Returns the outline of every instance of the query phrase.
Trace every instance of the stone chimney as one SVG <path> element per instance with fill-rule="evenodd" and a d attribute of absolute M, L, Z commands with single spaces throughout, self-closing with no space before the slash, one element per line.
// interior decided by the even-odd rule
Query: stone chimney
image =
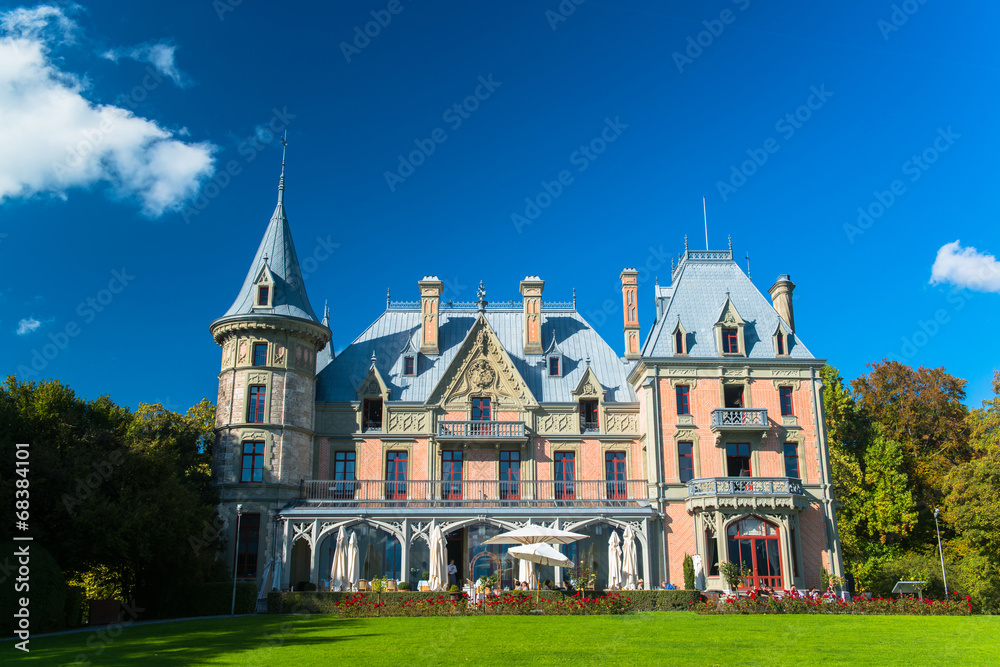
<path fill-rule="evenodd" d="M 520 292 L 523 297 L 523 342 L 524 354 L 541 355 L 543 351 L 541 335 L 541 316 L 542 296 L 544 281 L 537 276 L 528 276 L 520 282 Z"/>
<path fill-rule="evenodd" d="M 421 295 L 421 339 L 420 352 L 424 354 L 433 355 L 439 354 L 439 315 L 440 299 L 443 289 L 443 283 L 435 276 L 426 276 L 417 284 Z"/>
<path fill-rule="evenodd" d="M 637 308 L 637 271 L 633 268 L 626 268 L 621 272 L 620 277 L 622 285 L 624 328 L 625 348 L 625 358 L 630 359 L 636 359 L 641 356 L 639 346 L 639 333 L 640 329 Z"/>
<path fill-rule="evenodd" d="M 769 289 L 769 293 L 772 299 L 773 306 L 780 316 L 785 320 L 793 332 L 795 329 L 792 298 L 792 294 L 795 286 L 791 281 L 788 274 L 781 274 L 777 279 L 774 285 Z"/>

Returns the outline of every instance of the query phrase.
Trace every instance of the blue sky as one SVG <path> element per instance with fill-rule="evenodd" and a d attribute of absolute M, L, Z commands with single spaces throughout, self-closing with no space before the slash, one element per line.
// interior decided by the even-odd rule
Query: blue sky
<path fill-rule="evenodd" d="M 258 3 L 202 0 L 167 3 L 102 2 L 0 6 L 0 249 L 9 279 L 0 287 L 0 373 L 62 380 L 88 398 L 107 393 L 118 403 L 161 402 L 180 411 L 203 397 L 216 399 L 219 354 L 207 328 L 234 300 L 274 206 L 281 155 L 277 132 L 289 133 L 286 205 L 314 309 L 329 299 L 336 347 L 350 343 L 384 308 L 387 287 L 395 299 L 417 299 L 416 280 L 433 273 L 446 281 L 446 299 L 473 300 L 480 279 L 490 300 L 518 299 L 518 280 L 540 274 L 548 300 L 568 300 L 575 287 L 580 310 L 615 348 L 622 348 L 619 270 L 640 267 L 640 313 L 644 337 L 654 320 L 652 280 L 669 281 L 669 255 L 705 247 L 701 196 L 707 199 L 710 246 L 749 255 L 753 280 L 764 293 L 780 272 L 793 279 L 796 328 L 806 346 L 853 378 L 887 355 L 914 365 L 941 366 L 967 380 L 971 406 L 990 395 L 1000 282 L 996 192 L 1000 7 L 966 2 L 767 3 L 754 0 L 694 2 L 420 2 Z"/>

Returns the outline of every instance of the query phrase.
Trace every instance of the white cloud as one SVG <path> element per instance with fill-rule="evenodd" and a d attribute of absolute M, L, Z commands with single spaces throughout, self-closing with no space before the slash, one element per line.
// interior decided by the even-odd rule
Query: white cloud
<path fill-rule="evenodd" d="M 0 162 L 0 200 L 44 194 L 65 198 L 69 190 L 109 183 L 118 197 L 138 199 L 145 214 L 154 217 L 181 208 L 185 201 L 196 195 L 202 181 L 214 175 L 214 145 L 206 142 L 187 144 L 153 120 L 143 118 L 122 107 L 95 103 L 85 98 L 85 84 L 76 75 L 60 70 L 49 57 L 50 45 L 57 39 L 52 33 L 55 28 L 64 38 L 73 34 L 75 25 L 60 8 L 46 6 L 0 13 L 0 117 L 5 121 L 0 137 L 0 154 L 8 158 Z"/>
<path fill-rule="evenodd" d="M 22 319 L 18 322 L 17 335 L 22 336 L 29 334 L 33 332 L 42 326 L 42 322 L 36 319 L 32 316 Z"/>
<path fill-rule="evenodd" d="M 931 284 L 949 283 L 955 286 L 985 292 L 1000 292 L 1000 262 L 992 255 L 978 252 L 974 247 L 961 248 L 960 242 L 956 240 L 941 247 L 938 252 L 932 268 Z"/>
<path fill-rule="evenodd" d="M 122 57 L 126 57 L 136 61 L 150 64 L 160 73 L 170 78 L 180 87 L 188 86 L 188 78 L 180 72 L 175 63 L 176 46 L 168 43 L 151 43 L 130 47 L 123 47 L 109 50 L 101 55 L 103 57 L 116 62 Z"/>

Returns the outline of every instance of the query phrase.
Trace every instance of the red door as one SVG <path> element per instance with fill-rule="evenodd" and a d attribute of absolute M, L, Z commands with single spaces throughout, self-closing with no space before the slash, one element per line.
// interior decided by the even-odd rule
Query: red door
<path fill-rule="evenodd" d="M 403 451 L 399 452 L 387 452 L 386 500 L 405 500 L 407 496 L 406 482 L 407 476 L 407 452 Z"/>
<path fill-rule="evenodd" d="M 775 589 L 782 589 L 781 563 L 779 531 L 777 526 L 754 516 L 748 516 L 730 525 L 727 530 L 729 562 L 741 562 L 752 570 L 752 575 L 740 588 L 759 589 L 765 586 Z"/>

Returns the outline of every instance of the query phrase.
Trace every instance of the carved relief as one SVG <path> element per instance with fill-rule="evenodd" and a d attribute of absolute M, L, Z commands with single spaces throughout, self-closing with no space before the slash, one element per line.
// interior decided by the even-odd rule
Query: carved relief
<path fill-rule="evenodd" d="M 426 413 L 409 413 L 389 412 L 389 428 L 390 432 L 402 432 L 409 433 L 426 431 Z"/>
<path fill-rule="evenodd" d="M 360 394 L 364 396 L 377 396 L 381 395 L 381 388 L 377 380 L 374 376 L 371 375 L 359 391 Z"/>
<path fill-rule="evenodd" d="M 638 415 L 634 414 L 612 414 L 607 417 L 606 424 L 606 431 L 609 433 L 638 433 Z"/>
<path fill-rule="evenodd" d="M 247 360 L 248 348 L 248 344 L 245 340 L 240 342 L 239 347 L 239 353 L 238 360 L 239 364 L 246 364 Z"/>
<path fill-rule="evenodd" d="M 262 372 L 255 373 L 251 373 L 247 375 L 247 383 L 252 385 L 257 384 L 265 384 L 267 379 L 267 374 Z"/>
<path fill-rule="evenodd" d="M 539 418 L 539 431 L 543 433 L 577 433 L 573 426 L 578 422 L 574 422 L 575 414 L 559 414 L 555 415 L 544 415 Z"/>
<path fill-rule="evenodd" d="M 285 361 L 285 354 L 286 348 L 280 344 L 276 344 L 275 348 L 274 359 L 274 365 L 284 365 Z"/>
<path fill-rule="evenodd" d="M 449 406 L 465 407 L 468 397 L 475 393 L 486 393 L 500 400 L 498 407 L 512 407 L 519 408 L 534 402 L 524 382 L 486 324 L 482 319 L 482 325 L 477 333 L 472 345 L 464 360 L 458 358 L 440 385 L 446 387 L 441 393 Z"/>

